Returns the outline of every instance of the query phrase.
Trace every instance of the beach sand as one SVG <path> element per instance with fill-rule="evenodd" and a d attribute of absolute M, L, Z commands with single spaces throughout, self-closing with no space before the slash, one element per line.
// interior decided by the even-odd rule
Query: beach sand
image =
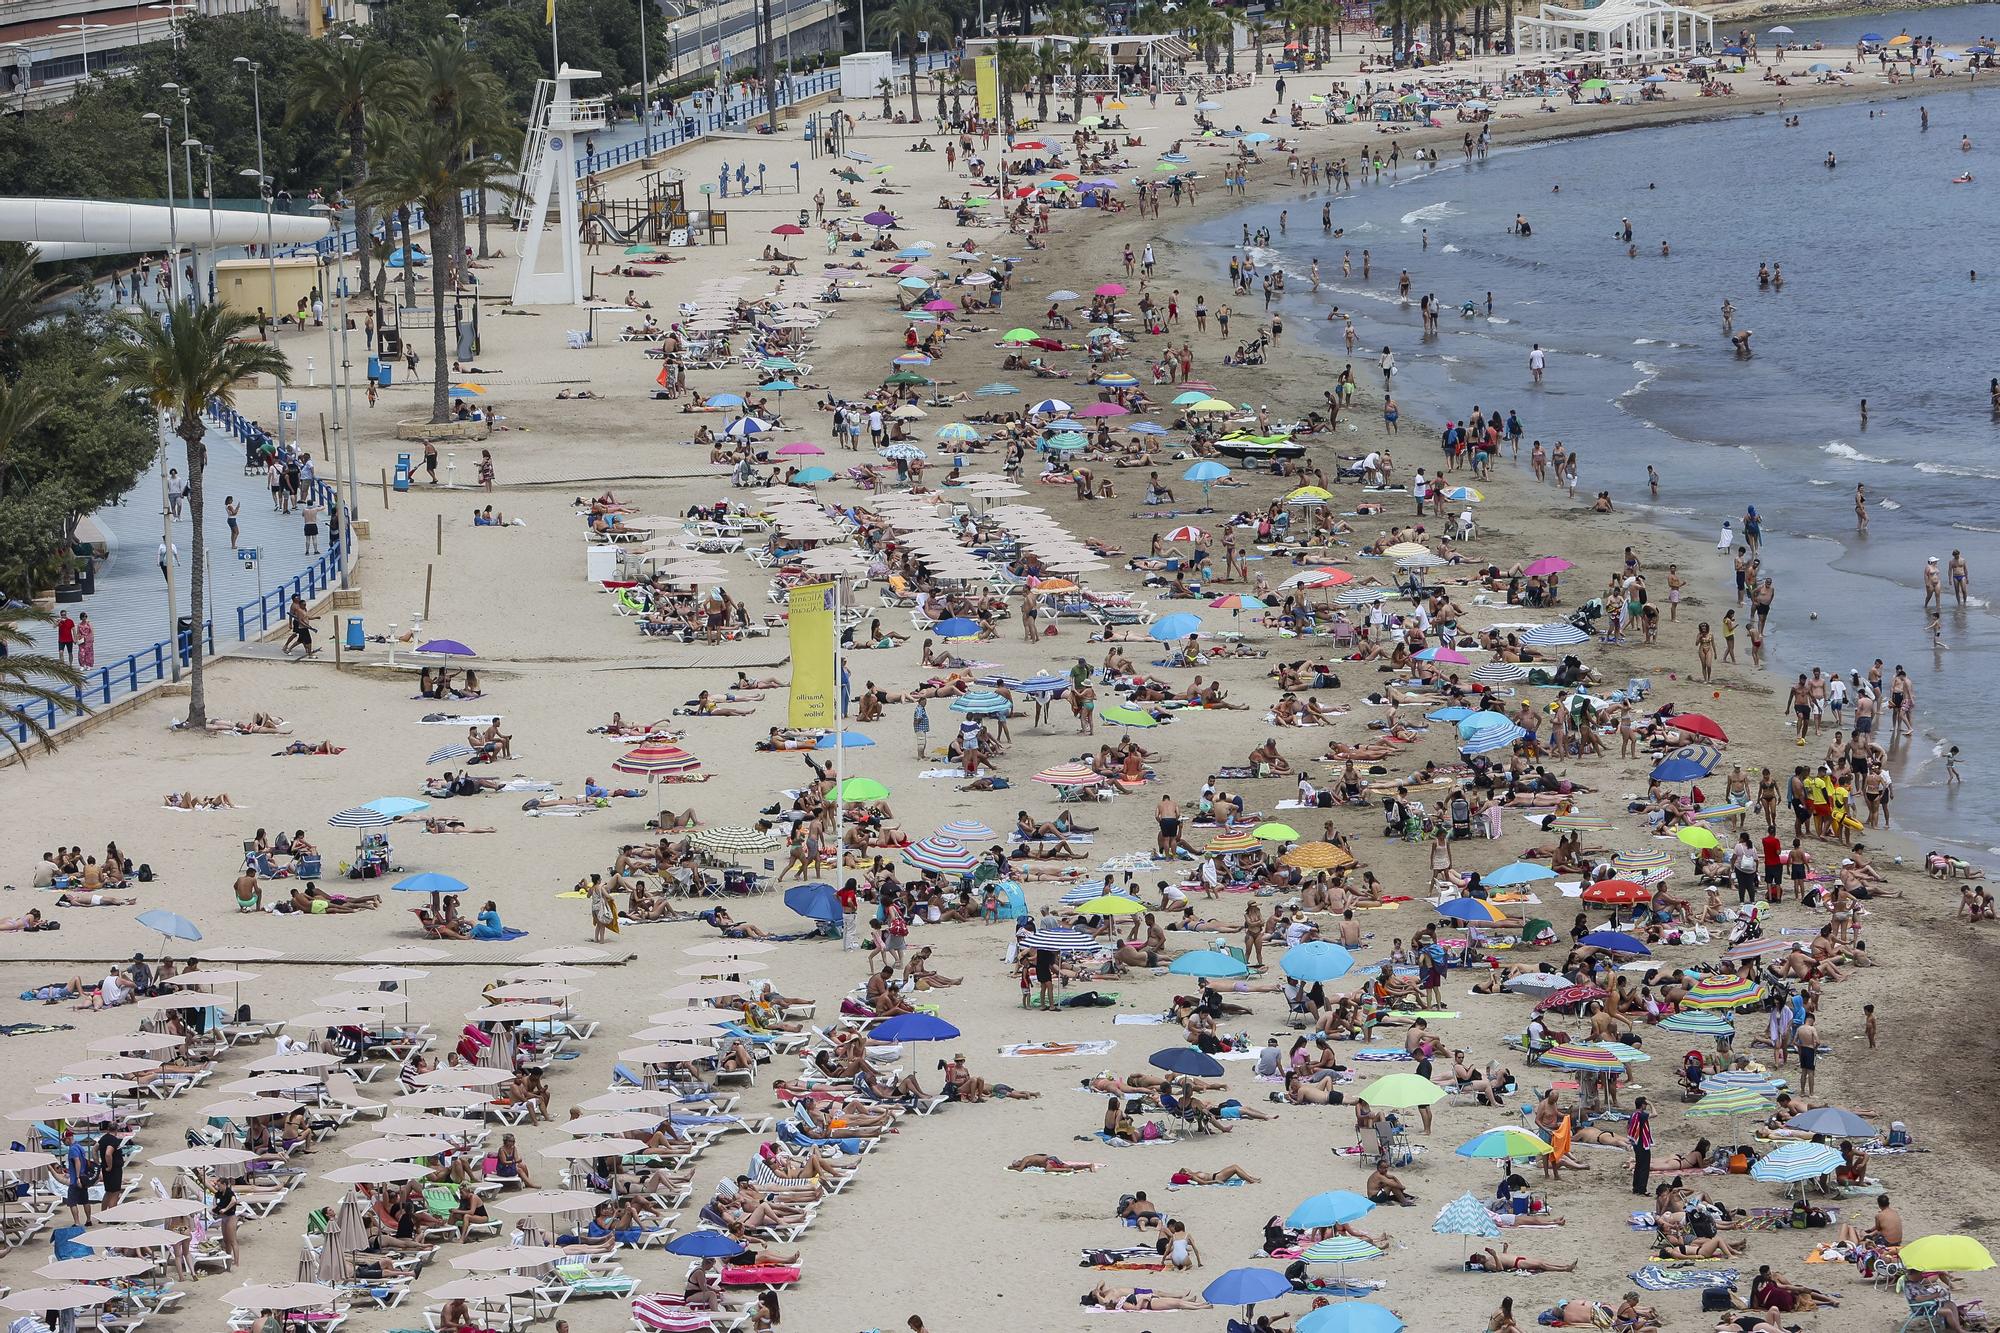
<path fill-rule="evenodd" d="M 935 1049 L 907 1048 L 902 1068 L 934 1088 L 937 1058 L 963 1051 L 978 1074 L 1043 1095 L 907 1119 L 805 1238 L 806 1278 L 785 1300 L 786 1326 L 889 1329 L 918 1313 L 932 1330 L 1089 1327 L 1076 1299 L 1099 1279 L 1183 1292 L 1252 1257 L 1264 1222 L 1319 1190 L 1361 1186 L 1348 1109 L 1269 1107 L 1247 1064 L 1229 1065 L 1230 1093 L 1278 1113 L 1226 1136 L 1122 1150 L 1086 1140 L 1104 1106 L 1078 1079 L 1140 1069 L 1175 1033 L 1111 1020 L 1159 1010 L 1188 980 L 1136 973 L 1117 982 L 1118 1009 L 1027 1014 L 1002 960 L 1008 926 L 920 928 L 939 971 L 968 981 L 932 997 L 964 1035 Z M 429 596 L 425 635 L 458 638 L 480 651 L 487 697 L 459 709 L 502 714 L 517 756 L 485 774 L 610 783 L 622 745 L 587 732 L 613 712 L 648 721 L 743 670 L 784 675 L 784 635 L 693 650 L 642 638 L 584 576 L 573 499 L 609 488 L 651 513 L 736 497 L 685 440 L 699 422 L 645 396 L 655 369 L 636 344 L 561 351 L 566 312 L 511 318 L 488 306 L 481 364 L 509 429 L 493 437 L 499 490 L 362 492 L 370 534 L 356 578 L 372 633 L 408 625 Z M 417 721 L 436 708 L 373 647 L 362 669 L 249 658 L 218 662 L 208 677 L 212 716 L 283 715 L 294 737 L 348 746 L 339 757 L 272 757 L 274 737 L 198 737 L 168 730 L 183 703 L 160 697 L 0 775 L 10 832 L 4 877 L 23 884 L 44 845 L 119 846 L 160 873 L 139 897 L 197 920 L 210 944 L 253 943 L 287 950 L 242 995 L 261 1018 L 303 1012 L 359 954 L 417 937 L 404 894 L 374 913 L 318 921 L 234 914 L 229 889 L 244 838 L 303 827 L 336 863 L 348 846 L 327 815 L 374 797 L 417 792 L 427 755 L 465 731 Z M 1892 876 L 1909 897 L 1875 903 L 1866 933 L 1879 965 L 1827 991 L 1819 1097 L 1911 1124 L 1925 1152 L 1875 1162 L 1912 1232 L 1987 1231 L 1997 1179 L 1980 1104 L 1995 1056 L 1979 934 L 1953 921 L 1957 894 L 1907 869 Z M 1361 1225 L 1395 1236 L 1389 1256 L 1349 1268 L 1417 1330 L 1475 1329 L 1510 1295 L 1522 1320 L 1572 1294 L 1615 1303 L 1647 1255 L 1619 1152 L 1595 1148 L 1549 1195 L 1567 1227 L 1507 1232 L 1518 1250 L 1580 1269 L 1523 1281 L 1461 1272 L 1462 1241 L 1429 1233 L 1435 1210 L 1463 1192 L 1490 1193 L 1499 1171 L 1450 1150 L 1511 1113 L 1441 1104 L 1421 1162 L 1402 1172 L 1420 1204 L 1379 1210 Z M 1487 485 L 1476 555 L 1503 565 L 1546 553 L 1574 560 L 1571 605 L 1635 546 L 1648 572 L 1676 562 L 1692 579 L 1679 624 L 1663 626 L 1660 645 L 1581 649 L 1608 683 L 1650 676 L 1653 698 L 1708 712 L 1736 738 L 1731 759 L 1790 766 L 1781 687 L 1743 665 L 1722 670 L 1713 691 L 1691 685 L 1693 621 L 1718 618 L 1729 598 L 1727 565 L 1715 553 L 1540 487 L 1510 459 Z M 586 904 L 562 893 L 642 834 L 651 796 L 572 818 L 528 818 L 518 795 L 495 794 L 439 807 L 496 835 L 395 834 L 401 866 L 456 874 L 529 935 L 515 945 L 461 944 L 415 988 L 411 1015 L 453 1032 L 487 980 L 521 952 L 589 939 Z M 1098 807 L 1097 857 L 1147 849 L 1160 793 L 1184 800 L 1263 737 L 1271 663 L 1309 652 L 1245 623 L 1264 660 L 1219 660 L 1204 668 L 1251 712 L 1188 712 L 1143 736 L 1162 781 Z M 919 775 L 906 706 L 895 706 L 847 769 L 888 784 L 898 822 L 915 836 L 960 815 L 1005 828 L 1016 810 L 1052 815 L 1045 790 L 1020 779 L 1111 738 L 1017 725 L 1002 767 L 1015 789 L 983 796 Z M 1153 291 L 1182 290 L 1184 337 L 1195 293 L 1225 294 L 1224 255 L 1176 246 L 1166 218 L 1059 211 L 1050 249 L 1027 255 L 994 329 L 1039 322 L 1041 293 L 1112 278 L 1122 246 L 1152 240 L 1163 258 Z M 600 1034 L 551 1076 L 559 1108 L 603 1090 L 613 1061 L 708 927 L 628 925 L 575 1001 Z M 668 790 L 708 823 L 743 823 L 809 775 L 798 758 L 751 749 L 786 709 L 774 690 L 746 717 L 679 720 L 710 781 Z M 15 992 L 160 946 L 127 909 L 45 909 L 61 933 L 8 936 L 0 981 Z M 851 391 L 878 381 L 902 326 L 882 281 L 830 311 L 813 350 L 812 382 Z M 1282 418 L 1312 409 L 1337 368 L 1290 336 L 1264 367 L 1224 368 L 1215 335 L 1197 340 L 1195 374 L 1235 401 L 1270 402 Z M 1187 1225 L 1207 1265 L 1191 1274 L 1096 1273 L 1076 1267 L 1081 1248 L 1148 1243 L 1111 1220 L 1118 1196 L 1142 1189 Z M 696 251 L 641 288 L 662 317 L 704 277 L 762 272 L 750 257 L 801 201 L 775 197 L 732 210 L 733 246 Z M 1846 1309 L 1803 1318 L 1808 1327 L 1859 1328 L 1900 1314 L 1901 1299 L 1863 1286 L 1848 1268 L 1803 1266 L 1808 1234 L 1751 1235 L 1745 1277 L 1761 1264 L 1846 1295 Z M 894 164 L 912 233 L 944 243 L 960 235 L 925 205 L 962 189 L 937 154 L 902 153 L 917 131 L 861 120 L 854 144 Z M 75 1025 L 5 1042 L 21 1095 L 133 1017 L 18 1003 L 11 1020 Z M 1551 1081 L 1498 1046 L 1527 1016 L 1523 999 L 1468 996 L 1469 975 L 1452 973 L 1444 1043 L 1512 1066 L 1525 1104 Z M 1030 489 L 1071 530 L 1142 553 L 1161 520 L 1141 512 L 1143 473 L 1123 471 L 1117 500 L 1081 505 L 1067 486 Z M 763 958 L 783 991 L 817 998 L 822 1023 L 864 975 L 865 955 L 804 941 Z M 1500 120 L 1499 139 L 1747 110 L 1768 91 L 1750 83 L 1737 98 Z M 339 1187 L 317 1180 L 273 1220 L 245 1227 L 245 1278 L 289 1280 L 306 1209 L 336 1201 Z M 1638 1083 L 1654 1100 L 1660 1157 L 1700 1135 L 1673 1090 L 1685 1039 L 1649 1032 Z M 1599 758 L 1557 766 L 1593 789 L 1583 808 L 1616 820 L 1611 846 L 1651 846 L 1622 806 L 1646 787 L 1643 765 Z M 1012 623 L 969 653 L 1015 675 L 1103 656 L 1076 621 L 1031 647 Z M 1423 895 L 1424 849 L 1381 840 L 1376 810 L 1329 812 L 1391 892 Z M 427 394 L 398 386 L 358 425 L 364 476 L 392 458 L 391 421 L 420 415 Z M 1000 377 L 991 338 L 957 341 L 933 372 L 963 389 Z M 852 655 L 852 677 L 906 688 L 923 676 L 915 645 Z M 1348 455 L 1382 442 L 1372 361 L 1361 363 L 1358 407 L 1333 446 Z M 1366 914 L 1369 963 L 1431 919 L 1422 902 Z M 1279 736 L 1294 762 L 1363 735 L 1371 710 L 1357 705 L 1336 727 Z M 150 1156 L 178 1147 L 206 1094 L 161 1104 L 144 1137 Z M 700 1160 L 691 1208 L 749 1161 L 751 1141 L 732 1136 Z M 1511 817 L 1498 844 L 1459 843 L 1457 863 L 1491 869 L 1540 838 Z M 1234 1162 L 1263 1184 L 1167 1193 L 1170 1172 Z M 622 1256 L 645 1290 L 679 1290 L 684 1261 L 653 1251 Z M 1008 1042 L 1116 1040 L 1101 1057 L 1000 1058 Z M 1009 1175 L 1003 1164 L 1032 1151 L 1103 1163 L 1094 1175 Z M 1780 1204 L 1779 1188 L 1722 1177 L 1693 1181 L 1738 1207 Z M 1216 507 L 1258 509 L 1290 483 L 1245 472 Z M 159 808 L 164 791 L 229 792 L 239 811 L 187 813 Z M 1350 156 L 1373 132 L 1355 125 L 1308 132 L 1308 152 Z M 1402 469 L 1432 461 L 1434 432 L 1406 416 L 1396 444 Z M 1265 86 L 1225 95 L 1218 122 L 1250 126 L 1270 102 Z M 1226 1028 L 1291 1041 L 1275 995 Z M 1525 374 L 1477 395 L 1535 427 Z M 234 1278 L 209 1278 L 170 1325 L 205 1323 Z M 802 924 L 771 894 L 730 906 L 771 931 Z M 828 442 L 826 422 L 800 393 L 781 437 Z M 691 180 L 762 145 L 704 145 L 683 156 Z M 1649 1294 L 1678 1328 L 1707 1328 L 1693 1292 Z M 304 1160 L 317 1171 L 341 1164 L 366 1131 L 350 1126 Z M 1277 160 L 1253 175 L 1248 203 L 1296 195 Z M 765 576 L 731 555 L 729 587 L 761 613 Z M 1448 728 L 1433 727 L 1395 766 L 1452 759 Z M 1266 811 L 1295 793 L 1289 778 L 1230 784 Z M 576 1328 L 622 1327 L 621 1305 L 566 1308 Z M 1141 1327 L 1216 1327 L 1220 1312 L 1136 1317 Z M 410 1311 L 356 1312 L 348 1327 L 369 1331 L 413 1324 Z M 468 511 L 489 501 L 527 526 L 472 530 Z M 1365 665 L 1325 696 L 1350 705 L 1379 683 Z M 0 1279 L 23 1288 L 40 1241 L 0 1262 Z M 1129 122 L 1178 127 L 1186 112 L 1134 106 Z M 1860 1040 L 1862 1003 L 1881 1012 L 1881 1049 Z M 1538 911 L 1565 930 L 1575 906 L 1549 892 Z M 552 403 L 558 384 L 586 385 L 607 398 Z M 713 371 L 690 376 L 704 393 L 746 386 Z M 1138 576 L 1114 567 L 1092 586 L 1138 590 Z M 1241 204 L 1214 187 L 1190 218 Z M 1921 852 L 1869 833 L 1878 860 Z M 1821 918 L 1786 905 L 1775 925 L 1817 927 Z M 1660 962 L 1679 966 L 1717 949 L 1664 948 Z M 545 1125 L 520 1132 L 529 1153 L 561 1136 Z M 1347 1092 L 1400 1067 L 1360 1064 Z M 1061 887 L 1029 883 L 1031 905 L 1051 903 Z M 25 888 L 7 896 L 6 916 L 36 904 Z M 1459 129 L 1401 137 L 1453 146 Z M 1304 319 L 1304 284 L 1294 283 L 1287 314 Z M 216 1087 L 260 1051 L 228 1057 Z M 458 450 L 458 476 L 470 480 L 477 451 Z M 744 1102 L 772 1111 L 767 1079 Z M 1141 160 L 1175 132 L 1149 129 Z M 1244 900 L 1231 896 L 1216 914 L 1239 921 Z M 1517 617 L 1479 606 L 1471 625 Z M 932 411 L 923 438 L 954 415 Z"/>

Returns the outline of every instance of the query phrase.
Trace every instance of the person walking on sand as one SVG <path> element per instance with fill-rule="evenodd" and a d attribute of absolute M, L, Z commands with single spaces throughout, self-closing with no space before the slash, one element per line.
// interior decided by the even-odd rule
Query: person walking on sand
<path fill-rule="evenodd" d="M 1712 671 L 1715 660 L 1715 645 L 1713 633 L 1708 622 L 1704 621 L 1698 625 L 1695 643 L 1701 678 L 1704 683 L 1712 683 Z"/>

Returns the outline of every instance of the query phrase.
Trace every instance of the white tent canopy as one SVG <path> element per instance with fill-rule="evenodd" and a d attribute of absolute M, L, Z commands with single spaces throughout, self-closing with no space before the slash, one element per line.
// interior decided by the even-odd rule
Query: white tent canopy
<path fill-rule="evenodd" d="M 1534 16 L 1516 19 L 1517 44 L 1522 53 L 1576 51 L 1643 56 L 1684 53 L 1713 46 L 1713 19 L 1700 11 L 1663 0 L 1606 0 L 1593 8 L 1572 8 L 1544 2 Z"/>

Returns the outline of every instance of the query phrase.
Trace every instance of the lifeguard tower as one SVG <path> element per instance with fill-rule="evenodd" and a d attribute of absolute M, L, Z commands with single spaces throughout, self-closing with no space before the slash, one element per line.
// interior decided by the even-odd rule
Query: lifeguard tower
<path fill-rule="evenodd" d="M 563 64 L 553 80 L 539 80 L 522 153 L 522 192 L 517 198 L 514 215 L 520 235 L 520 258 L 513 298 L 518 305 L 581 305 L 584 298 L 584 266 L 576 185 L 576 135 L 604 128 L 608 122 L 605 99 L 575 97 L 573 82 L 601 78 L 600 72 L 576 69 Z M 551 234 L 547 225 L 552 202 L 556 208 L 555 256 L 544 256 L 543 249 Z"/>

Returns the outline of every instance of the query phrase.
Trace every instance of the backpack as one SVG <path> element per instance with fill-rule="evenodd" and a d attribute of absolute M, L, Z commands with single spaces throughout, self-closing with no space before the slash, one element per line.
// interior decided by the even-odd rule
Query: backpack
<path fill-rule="evenodd" d="M 155 881 L 155 873 L 149 863 L 141 863 L 136 873 L 137 880 L 142 883 L 150 883 Z"/>
<path fill-rule="evenodd" d="M 1729 1312 L 1734 1310 L 1733 1290 L 1730 1286 L 1717 1285 L 1702 1288 L 1700 1308 L 1703 1312 Z"/>

